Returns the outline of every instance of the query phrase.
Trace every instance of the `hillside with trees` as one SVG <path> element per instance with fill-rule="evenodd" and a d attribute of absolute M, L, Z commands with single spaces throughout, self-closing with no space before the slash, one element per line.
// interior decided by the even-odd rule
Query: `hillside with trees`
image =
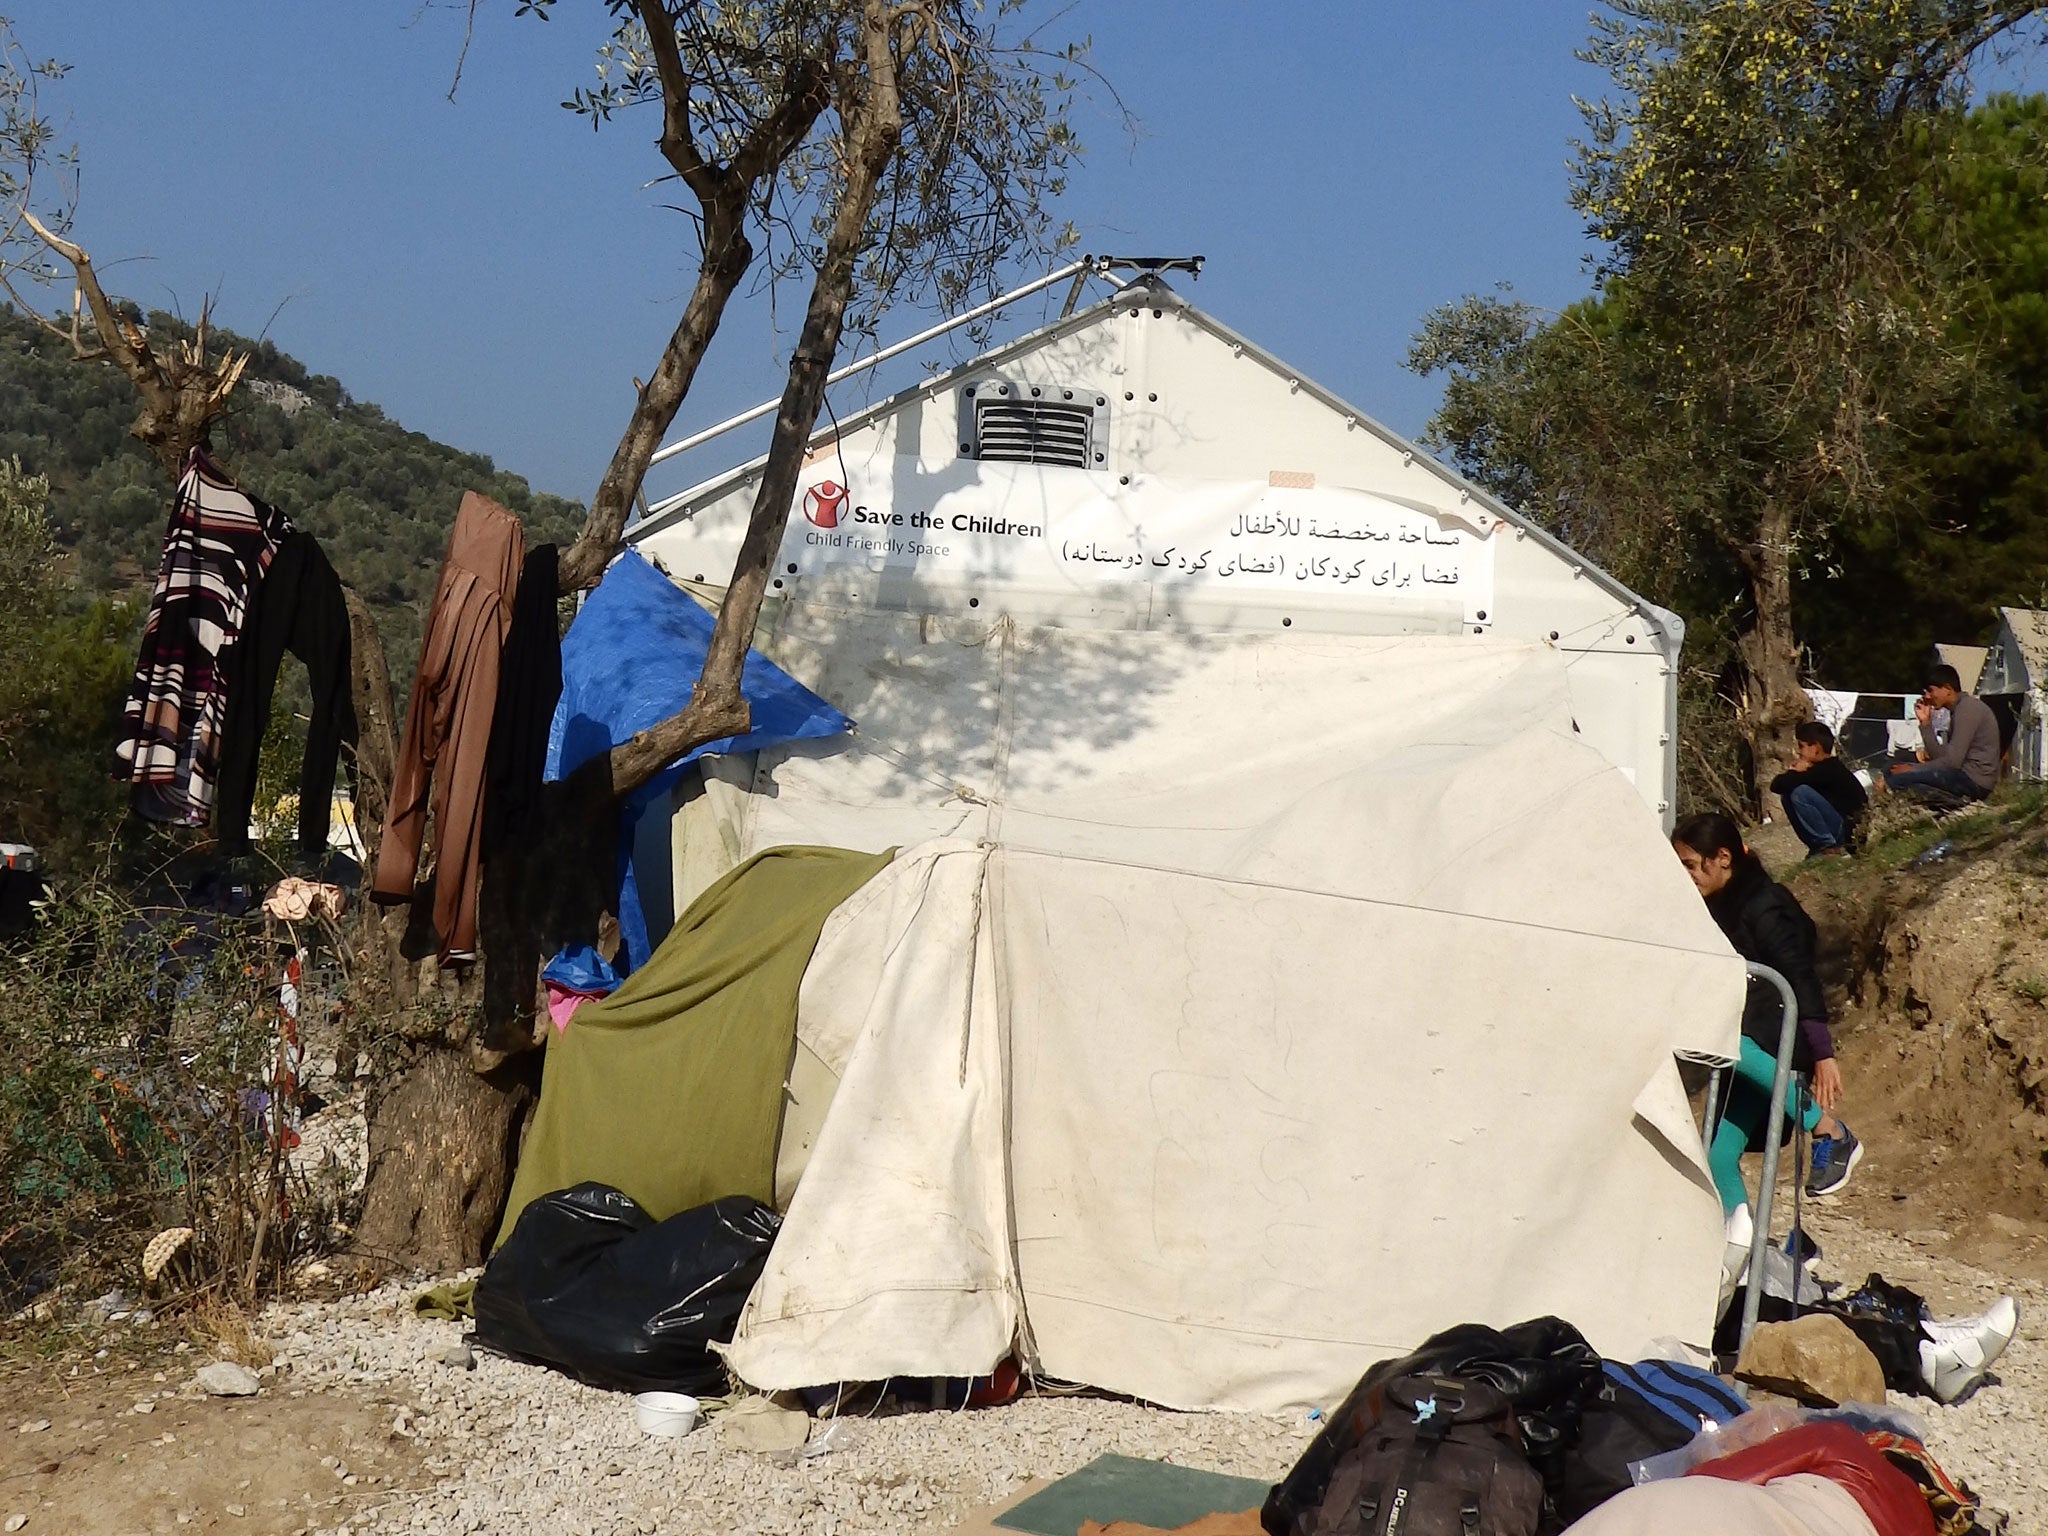
<path fill-rule="evenodd" d="M 584 516 L 580 504 L 532 491 L 522 477 L 399 425 L 374 404 L 357 400 L 333 377 L 316 373 L 274 345 L 215 330 L 210 343 L 251 356 L 212 441 L 219 456 L 249 492 L 284 509 L 296 524 L 317 536 L 343 578 L 359 590 L 377 616 L 401 705 L 416 661 L 420 632 L 461 494 L 478 489 L 519 514 L 533 542 L 572 540 Z M 137 409 L 136 389 L 118 368 L 78 365 L 64 344 L 15 311 L 0 305 L 0 461 L 18 457 L 24 472 L 48 479 L 48 513 L 58 548 L 70 557 L 77 592 L 88 598 L 132 598 L 138 616 L 154 579 L 172 489 L 147 449 L 128 433 Z M 142 317 L 152 339 L 179 339 L 190 327 L 169 314 Z"/>
<path fill-rule="evenodd" d="M 106 774 L 159 556 L 173 489 L 156 457 L 128 431 L 137 416 L 137 389 L 115 366 L 80 365 L 64 342 L 0 304 L 0 598 L 0 840 L 27 840 L 72 874 L 96 865 L 122 821 L 127 799 Z M 479 489 L 519 513 L 533 541 L 571 541 L 584 516 L 579 504 L 531 491 L 523 478 L 404 427 L 271 344 L 214 331 L 208 344 L 250 353 L 246 369 L 213 433 L 213 447 L 242 484 L 318 537 L 341 575 L 369 604 L 387 649 L 398 706 L 403 707 L 447 540 L 463 490 Z M 297 761 L 290 715 L 303 704 L 304 672 L 286 667 L 265 763 Z M 172 315 L 132 313 L 158 342 L 181 339 L 190 329 Z"/>

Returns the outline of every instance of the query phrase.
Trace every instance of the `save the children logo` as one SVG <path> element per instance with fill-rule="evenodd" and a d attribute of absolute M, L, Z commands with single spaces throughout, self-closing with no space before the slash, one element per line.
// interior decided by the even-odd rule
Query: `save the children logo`
<path fill-rule="evenodd" d="M 831 529 L 839 525 L 841 511 L 847 499 L 848 489 L 830 480 L 824 480 L 805 492 L 803 503 L 804 516 L 815 527 Z"/>

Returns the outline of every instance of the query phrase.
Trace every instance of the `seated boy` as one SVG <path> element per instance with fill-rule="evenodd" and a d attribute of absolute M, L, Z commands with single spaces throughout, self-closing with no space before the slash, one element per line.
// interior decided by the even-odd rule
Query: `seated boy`
<path fill-rule="evenodd" d="M 2001 767 L 2001 738 L 1995 715 L 1983 701 L 1962 691 L 1956 669 L 1943 664 L 1930 670 L 1927 686 L 1914 709 L 1923 739 L 1918 764 L 1891 766 L 1883 782 L 1887 788 L 1947 807 L 1982 800 L 1996 787 Z M 1951 713 L 1950 732 L 1944 742 L 1935 727 L 1936 712 L 1945 709 Z"/>
<path fill-rule="evenodd" d="M 1834 756 L 1835 736 L 1829 727 L 1817 721 L 1807 721 L 1796 728 L 1797 753 L 1790 767 L 1771 782 L 1770 791 L 1780 796 L 1788 819 L 1813 857 L 1848 853 L 1868 801 L 1866 791 L 1846 765 Z"/>

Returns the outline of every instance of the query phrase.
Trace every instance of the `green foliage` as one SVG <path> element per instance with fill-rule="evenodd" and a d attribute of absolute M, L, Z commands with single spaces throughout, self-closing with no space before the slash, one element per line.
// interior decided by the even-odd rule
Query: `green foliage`
<path fill-rule="evenodd" d="M 47 220 L 62 229 L 65 208 L 52 206 L 37 184 L 53 171 L 70 186 L 75 187 L 76 147 L 59 147 L 56 126 L 41 110 L 38 98 L 40 85 L 62 79 L 70 67 L 55 60 L 39 60 L 30 55 L 7 16 L 0 16 L 0 208 L 13 209 L 37 204 Z M 23 245 L 38 250 L 11 218 L 0 224 L 0 285 L 20 261 Z"/>
<path fill-rule="evenodd" d="M 1956 265 L 1944 230 L 1917 219 L 1912 191 L 1923 182 L 1928 142 L 1946 135 L 1967 62 L 1990 34 L 2032 5 L 1992 6 L 1966 0 L 1616 0 L 1583 55 L 1612 77 L 1621 100 L 1586 106 L 1589 140 L 1579 146 L 1572 199 L 1608 250 L 1603 270 L 1620 285 L 1643 344 L 1640 370 L 1663 430 L 1691 467 L 1664 492 L 1686 523 L 1705 526 L 1763 582 L 1769 561 L 1825 559 L 1834 529 L 1889 516 L 1915 493 L 1898 460 L 1915 424 L 1951 402 L 1967 374 L 1947 327 Z"/>
<path fill-rule="evenodd" d="M 29 1291 L 68 1281 L 87 1293 L 114 1282 L 135 1290 L 137 1264 L 147 1239 L 166 1226 L 192 1226 L 197 1234 L 180 1272 L 184 1285 L 241 1300 L 289 1259 L 325 1237 L 318 1215 L 262 1124 L 251 1119 L 242 1095 L 268 1088 L 277 1050 L 277 956 L 256 931 L 226 935 L 206 959 L 165 962 L 170 944 L 190 936 L 185 918 L 138 908 L 99 885 L 84 882 L 54 903 L 48 919 L 24 945 L 0 950 L 0 1002 L 8 1021 L 8 1050 L 0 1074 L 0 1312 L 11 1311 Z"/>
<path fill-rule="evenodd" d="M 1943 240 L 1956 254 L 1951 344 L 1969 363 L 1965 390 L 1915 433 L 1910 479 L 1922 497 L 1919 515 L 1863 522 L 1837 543 L 1837 575 L 1816 571 L 1805 587 L 1807 637 L 1821 675 L 1857 685 L 1907 687 L 1915 678 L 1928 639 L 1987 642 L 1996 604 L 2039 606 L 2048 594 L 2048 98 L 1997 96 L 1956 120 L 1951 131 L 1925 145 L 1924 171 L 1913 194 L 1916 238 Z"/>
<path fill-rule="evenodd" d="M 1910 495 L 1834 525 L 1826 542 L 1809 545 L 1795 572 L 1800 637 L 1815 675 L 1837 686 L 1912 688 L 1930 640 L 1986 640 L 1996 603 L 2035 603 L 2048 588 L 2048 98 L 1997 96 L 1913 137 L 1909 237 L 1943 257 L 1947 347 L 1969 366 L 1944 407 L 1898 429 L 1890 469 Z M 1700 478 L 1659 416 L 1659 365 L 1631 314 L 1632 284 L 1613 278 L 1601 295 L 1548 318 L 1507 294 L 1469 297 L 1427 315 L 1408 359 L 1413 369 L 1446 375 L 1443 399 L 1424 436 L 1464 472 L 1541 520 L 1632 584 L 1688 619 L 1688 676 L 1718 680 L 1729 658 L 1727 641 L 1742 621 L 1743 571 L 1701 521 L 1682 515 L 1686 481 Z"/>
<path fill-rule="evenodd" d="M 253 353 L 246 374 L 214 436 L 222 457 L 248 491 L 283 508 L 298 526 L 317 536 L 343 578 L 360 591 L 379 620 L 401 705 L 416 661 L 419 636 L 461 493 L 475 488 L 521 515 L 531 542 L 572 539 L 582 519 L 578 504 L 530 490 L 523 478 L 401 427 L 374 405 L 355 401 L 332 377 L 316 375 L 274 346 L 216 332 L 220 345 Z M 145 603 L 156 572 L 171 491 L 144 447 L 128 436 L 137 401 L 128 379 L 108 365 L 79 365 L 64 345 L 17 312 L 0 307 L 0 457 L 15 455 L 49 483 L 51 521 L 58 544 L 75 562 L 82 588 Z M 171 315 L 148 316 L 152 338 L 175 339 L 186 329 Z"/>
<path fill-rule="evenodd" d="M 1450 377 L 1425 439 L 1688 622 L 1686 754 L 1702 770 L 1690 790 L 1729 803 L 1724 787 L 1745 782 L 1732 734 L 1710 729 L 1711 699 L 1734 703 L 1748 750 L 1769 760 L 1804 707 L 1795 694 L 1803 647 L 1837 686 L 1901 686 L 1931 641 L 1980 634 L 1990 598 L 2031 596 L 2048 542 L 2042 518 L 2042 273 L 2006 256 L 2048 246 L 2039 107 L 2007 102 L 1965 113 L 1966 68 L 2042 7 L 1965 0 L 1612 0 L 1583 56 L 1609 73 L 1617 98 L 1587 105 L 1571 196 L 1605 250 L 1600 293 L 1557 317 L 1540 316 L 1507 296 L 1468 298 L 1427 317 L 1409 363 Z"/>
<path fill-rule="evenodd" d="M 0 459 L 0 840 L 29 842 L 66 866 L 95 852 L 119 818 L 121 802 L 106 772 L 132 665 L 138 626 L 130 612 L 117 602 L 79 602 L 52 534 L 47 512 L 48 481 L 25 473 L 18 458 Z"/>
<path fill-rule="evenodd" d="M 32 627 L 22 621 L 39 616 L 48 608 L 53 584 L 50 572 L 57 556 L 47 514 L 48 479 L 27 473 L 17 457 L 0 460 L 0 671 L 11 675 L 20 666 Z M 0 711 L 0 739 L 17 735 L 20 725 L 14 716 Z"/>

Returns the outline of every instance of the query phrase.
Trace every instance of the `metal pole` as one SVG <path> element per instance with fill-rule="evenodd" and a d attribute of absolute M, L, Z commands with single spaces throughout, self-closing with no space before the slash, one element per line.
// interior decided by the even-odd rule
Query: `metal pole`
<path fill-rule="evenodd" d="M 835 384 L 965 325 L 991 314 L 1009 304 L 1072 277 L 1078 281 L 1097 268 L 1096 258 L 1086 255 L 1080 260 L 1069 264 L 928 329 L 828 374 L 827 385 Z M 780 395 L 750 409 L 655 451 L 649 459 L 650 465 L 660 463 L 770 413 L 780 405 Z"/>
<path fill-rule="evenodd" d="M 1796 999 L 1789 981 L 1777 971 L 1754 962 L 1745 962 L 1749 977 L 1773 984 L 1782 998 L 1783 1015 L 1767 1124 L 1762 1175 L 1752 1240 L 1738 1351 L 1746 1347 L 1759 1319 L 1771 1217 L 1779 1159 L 1782 1150 L 1785 1094 L 1792 1075 L 1792 1064 L 1798 1027 Z"/>
<path fill-rule="evenodd" d="M 1702 1136 L 1705 1150 L 1711 1155 L 1711 1143 L 1719 1122 L 1721 1106 L 1720 1091 L 1725 1069 L 1717 1066 L 1711 1070 L 1706 1087 L 1702 1125 Z"/>

